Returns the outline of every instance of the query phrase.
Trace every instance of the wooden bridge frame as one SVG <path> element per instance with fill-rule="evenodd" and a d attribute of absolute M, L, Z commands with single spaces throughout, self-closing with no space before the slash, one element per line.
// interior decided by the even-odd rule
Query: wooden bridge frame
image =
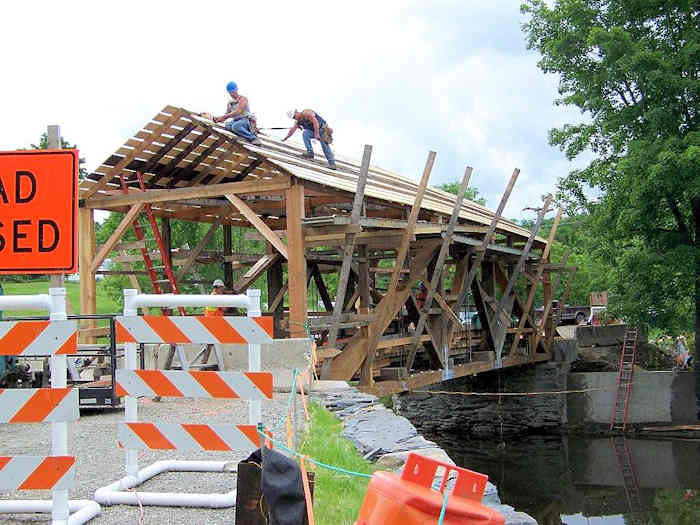
<path fill-rule="evenodd" d="M 306 337 L 312 333 L 320 342 L 318 353 L 322 378 L 349 380 L 356 378 L 363 390 L 384 394 L 421 387 L 448 378 L 549 359 L 554 328 L 549 307 L 537 323 L 533 308 L 536 291 L 541 287 L 545 305 L 553 299 L 552 273 L 569 270 L 564 264 L 550 264 L 550 249 L 561 215 L 560 209 L 547 241 L 536 235 L 552 200 L 549 196 L 537 213 L 536 225 L 530 232 L 501 217 L 520 171 L 514 170 L 495 213 L 464 198 L 473 168 L 467 167 L 457 196 L 427 186 L 436 154 L 430 151 L 419 183 L 370 165 L 372 148 L 366 145 L 361 163 L 339 157 L 337 172 L 299 157 L 302 149 L 262 135 L 262 147 L 248 145 L 219 126 L 184 109 L 168 106 L 94 172 L 80 186 L 80 248 L 81 314 L 96 313 L 95 274 L 128 274 L 132 286 L 139 288 L 139 254 L 146 249 L 155 261 L 167 256 L 175 267 L 178 284 L 200 284 L 196 271 L 198 264 L 220 263 L 226 286 L 239 294 L 259 278 L 266 276 L 269 315 L 274 316 L 277 337 Z M 122 237 L 147 204 L 159 219 L 166 254 L 151 250 L 145 242 L 125 242 Z M 212 225 L 196 247 L 179 249 L 170 245 L 170 220 L 207 222 Z M 113 235 L 101 246 L 95 245 L 94 212 L 97 208 L 125 214 Z M 247 236 L 265 240 L 265 253 L 233 253 L 231 238 L 233 225 L 252 230 Z M 483 329 L 466 330 L 458 309 L 467 299 L 475 305 Z M 325 308 L 323 312 L 308 311 L 308 286 L 312 279 Z M 206 246 L 218 228 L 223 228 L 223 247 L 208 251 Z M 88 324 L 81 331 L 84 342 L 92 342 L 101 330 Z M 331 274 L 337 274 L 337 297 L 331 297 L 325 280 Z M 420 280 L 428 290 L 420 308 L 415 293 Z M 107 256 L 122 266 L 117 270 L 99 270 Z M 125 195 L 119 187 L 121 176 L 132 189 Z M 144 180 L 146 191 L 138 190 L 138 178 Z M 387 277 L 386 289 L 379 285 Z"/>

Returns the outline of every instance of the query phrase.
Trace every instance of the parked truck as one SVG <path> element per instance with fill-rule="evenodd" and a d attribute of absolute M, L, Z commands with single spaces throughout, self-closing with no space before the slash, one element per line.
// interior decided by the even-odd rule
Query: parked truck
<path fill-rule="evenodd" d="M 552 314 L 556 325 L 573 324 L 582 324 L 588 321 L 591 313 L 591 306 L 574 306 L 566 304 L 567 305 L 560 306 L 558 300 L 552 300 Z M 539 320 L 543 314 L 544 307 L 538 307 L 535 312 L 536 318 Z"/>

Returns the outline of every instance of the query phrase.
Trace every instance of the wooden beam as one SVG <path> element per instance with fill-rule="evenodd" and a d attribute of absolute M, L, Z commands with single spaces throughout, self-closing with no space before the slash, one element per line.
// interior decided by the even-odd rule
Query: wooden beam
<path fill-rule="evenodd" d="M 526 321 L 533 305 L 536 292 L 544 271 L 544 265 L 538 265 L 534 283 L 530 287 L 528 295 L 520 317 L 519 323 L 512 344 L 508 353 L 509 355 L 515 352 L 519 343 L 520 336 L 525 326 Z M 556 215 L 540 260 L 544 262 L 548 261 L 550 251 L 564 210 L 560 207 Z M 534 359 L 535 348 L 531 348 L 532 356 Z"/>
<path fill-rule="evenodd" d="M 470 268 L 468 263 L 464 268 L 469 267 L 469 270 L 466 278 L 462 280 L 461 286 L 455 306 L 459 307 L 464 301 L 471 288 L 473 282 L 477 272 L 485 256 L 487 248 L 490 244 L 507 202 L 517 180 L 520 170 L 515 168 L 507 185 L 498 207 L 494 215 L 480 247 L 476 247 L 476 254 Z M 455 326 L 453 322 L 448 322 L 446 333 L 446 340 L 451 341 Z"/>
<path fill-rule="evenodd" d="M 424 171 L 415 196 L 404 235 L 399 246 L 394 263 L 394 270 L 383 301 L 378 306 L 379 316 L 386 319 L 392 318 L 396 314 L 395 304 L 391 301 L 396 293 L 401 275 L 401 270 L 408 254 L 410 243 L 410 237 L 414 235 L 414 230 L 421 208 L 422 201 L 433 166 L 436 155 L 434 151 L 430 151 L 424 167 Z M 366 359 L 362 369 L 361 382 L 368 383 L 373 382 L 373 368 L 377 345 L 386 327 L 380 331 L 370 327 L 370 332 Z M 383 318 L 380 324 L 386 324 Z"/>
<path fill-rule="evenodd" d="M 79 328 L 79 335 L 81 339 L 81 343 L 89 344 L 94 344 L 97 337 L 105 337 L 109 336 L 110 331 L 109 327 L 92 327 L 88 328 Z M 87 340 L 90 339 L 94 341 L 88 343 Z"/>
<path fill-rule="evenodd" d="M 198 244 L 189 254 L 187 258 L 183 263 L 176 276 L 176 281 L 180 281 L 189 270 L 195 262 L 197 258 L 206 246 L 207 244 L 215 234 L 219 226 L 223 223 L 227 216 L 225 213 L 222 213 L 216 222 L 212 223 L 209 229 L 206 233 L 200 240 Z"/>
<path fill-rule="evenodd" d="M 538 346 L 543 336 L 543 329 L 545 328 L 547 320 L 551 311 L 552 303 L 551 300 L 547 303 L 545 303 L 543 314 L 537 329 L 533 351 L 536 352 Z M 560 304 L 564 306 L 566 299 L 567 301 L 569 291 L 578 268 L 577 266 L 569 267 L 569 276 L 566 287 L 560 299 Z"/>
<path fill-rule="evenodd" d="M 410 371 L 413 365 L 418 345 L 420 344 L 418 338 L 422 335 L 426 324 L 428 312 L 432 304 L 433 297 L 436 293 L 438 286 L 441 281 L 442 272 L 449 250 L 455 228 L 458 222 L 460 212 L 463 200 L 467 190 L 472 171 L 471 167 L 467 166 L 458 193 L 454 208 L 444 235 L 440 251 L 438 255 L 427 291 L 425 300 L 422 306 L 419 310 L 419 318 L 414 335 L 415 340 L 407 358 L 406 364 L 406 368 Z M 443 361 L 439 348 L 434 348 L 436 360 L 444 367 L 447 365 Z M 449 307 L 446 308 L 451 311 Z"/>
<path fill-rule="evenodd" d="M 267 287 L 267 300 L 268 306 L 267 310 L 273 314 L 274 322 L 274 337 L 279 338 L 283 337 L 281 327 L 281 321 L 283 312 L 282 303 L 286 289 L 283 290 L 283 273 L 282 258 L 280 257 L 267 271 L 266 275 Z M 269 254 L 273 254 L 277 253 L 273 246 L 269 243 L 265 241 L 265 253 Z M 272 306 L 280 291 L 282 291 L 280 300 L 273 309 Z"/>
<path fill-rule="evenodd" d="M 143 192 L 132 192 L 128 194 L 116 195 L 87 199 L 84 203 L 84 207 L 91 208 L 106 209 L 123 206 L 129 206 L 140 203 L 170 202 L 184 199 L 221 196 L 238 194 L 276 192 L 287 190 L 291 187 L 288 178 L 279 176 L 272 180 L 235 182 L 210 185 L 193 186 L 181 188 L 148 190 Z"/>
<path fill-rule="evenodd" d="M 288 252 L 287 258 L 288 268 L 289 300 L 289 329 L 290 337 L 306 337 L 305 326 L 307 314 L 307 270 L 302 225 L 302 220 L 304 216 L 304 186 L 297 182 L 286 191 L 286 205 Z"/>
<path fill-rule="evenodd" d="M 154 177 L 149 180 L 149 185 L 152 187 L 161 179 L 170 175 L 181 161 L 185 158 L 210 136 L 207 130 L 202 130 L 201 134 L 179 153 L 165 166 L 160 167 Z M 143 169 L 144 172 L 152 170 Z"/>
<path fill-rule="evenodd" d="M 130 241 L 117 243 L 112 249 L 111 251 L 120 251 L 142 249 L 146 247 L 146 241 Z M 96 245 L 96 250 L 101 250 L 104 245 Z"/>
<path fill-rule="evenodd" d="M 164 264 L 170 265 L 172 269 L 172 232 L 169 217 L 161 217 L 161 236 L 164 248 L 163 253 L 163 259 Z"/>
<path fill-rule="evenodd" d="M 367 386 L 361 386 L 359 390 L 379 396 L 383 396 L 401 392 L 414 390 L 425 387 L 429 385 L 443 382 L 442 371 L 428 371 L 411 375 L 405 380 L 395 380 L 379 381 Z M 469 375 L 475 375 L 482 372 L 486 372 L 495 369 L 493 360 L 487 361 L 477 361 L 469 363 L 459 364 L 452 369 L 453 377 L 457 378 Z M 529 360 L 521 356 L 515 356 L 503 360 L 503 368 L 529 364 Z M 538 362 L 546 361 L 550 359 L 550 354 L 539 354 L 535 360 Z"/>
<path fill-rule="evenodd" d="M 232 194 L 226 194 L 225 196 L 246 218 L 265 239 L 276 248 L 279 253 L 286 259 L 289 259 L 287 247 L 282 241 L 265 223 L 243 200 Z M 300 229 L 301 232 L 301 224 Z"/>
<path fill-rule="evenodd" d="M 333 308 L 333 315 L 337 318 L 342 313 L 355 245 L 356 236 L 356 232 L 349 232 L 344 234 L 344 245 L 342 262 L 341 267 L 339 272 L 335 304 Z M 359 226 L 359 221 L 361 214 L 365 188 L 371 157 L 372 149 L 372 145 L 365 145 L 364 148 L 362 162 L 358 180 L 358 184 L 354 198 L 350 221 L 350 226 Z M 337 328 L 332 328 L 329 333 L 328 340 L 328 346 L 335 347 L 338 332 Z M 330 369 L 330 364 L 322 370 L 322 377 L 326 375 Z"/>
<path fill-rule="evenodd" d="M 271 304 L 269 305 L 268 310 L 270 312 L 274 312 L 278 310 L 283 303 L 284 295 L 288 291 L 289 283 L 287 280 L 279 290 L 275 296 Z"/>
<path fill-rule="evenodd" d="M 328 291 L 318 266 L 318 264 L 313 263 L 311 267 L 312 274 L 326 311 L 331 313 L 333 310 L 333 302 Z"/>
<path fill-rule="evenodd" d="M 208 162 L 208 166 L 197 175 L 192 181 L 191 186 L 199 185 L 208 176 L 210 172 L 219 167 L 228 157 L 233 155 L 235 151 L 235 147 L 234 144 L 228 144 L 226 148 L 218 153 L 213 162 Z M 190 169 L 193 169 L 206 158 L 208 158 L 209 153 L 216 149 L 226 141 L 220 138 L 206 151 L 190 164 Z"/>
<path fill-rule="evenodd" d="M 80 287 L 80 313 L 86 315 L 91 315 L 96 313 L 96 288 L 95 275 L 90 268 L 93 259 L 95 248 L 94 225 L 94 214 L 93 210 L 83 208 L 79 208 L 78 213 L 79 257 Z M 81 342 L 86 343 L 96 343 L 94 336 L 83 336 Z M 88 320 L 84 322 L 87 329 L 95 326 L 95 320 Z"/>
<path fill-rule="evenodd" d="M 374 311 L 378 315 L 384 308 L 397 312 L 410 296 L 411 288 L 417 280 L 424 278 L 426 267 L 440 244 L 440 239 L 432 239 L 430 243 L 425 243 L 422 251 L 415 255 L 411 263 L 411 273 L 404 287 L 398 290 L 393 298 L 383 295 Z M 362 364 L 367 354 L 367 338 L 363 338 L 360 334 L 356 334 L 346 345 L 342 353 L 333 359 L 331 369 L 328 375 L 328 379 L 349 380 Z M 371 332 L 377 331 L 382 335 L 393 318 L 388 316 L 377 315 L 375 322 L 370 327 Z M 389 301 L 393 302 L 389 305 L 385 304 Z M 382 306 L 383 302 L 386 306 Z"/>
<path fill-rule="evenodd" d="M 507 315 L 509 321 L 512 310 L 513 298 L 511 298 L 511 293 L 520 274 L 523 270 L 530 251 L 552 200 L 552 196 L 550 193 L 538 213 L 537 218 L 522 254 L 513 270 L 511 275 L 499 301 L 497 314 L 495 318 L 494 342 L 497 366 L 502 365 L 502 354 L 503 346 L 505 342 L 506 332 L 509 323 L 504 322 L 502 313 Z"/>
<path fill-rule="evenodd" d="M 119 241 L 126 230 L 136 219 L 144 206 L 144 203 L 139 203 L 137 204 L 133 204 L 130 209 L 125 215 L 122 220 L 117 226 L 112 234 L 99 251 L 90 264 L 89 271 L 92 277 L 112 249 Z"/>
<path fill-rule="evenodd" d="M 178 109 L 160 125 L 160 127 L 153 131 L 148 138 L 145 139 L 139 147 L 134 149 L 120 160 L 116 165 L 108 169 L 106 174 L 102 174 L 101 178 L 93 185 L 80 195 L 81 198 L 88 198 L 106 186 L 114 176 L 118 175 L 121 170 L 123 169 L 144 150 L 149 148 L 157 136 L 163 131 L 169 129 L 172 124 L 176 122 L 183 114 L 182 110 Z"/>
<path fill-rule="evenodd" d="M 281 258 L 280 254 L 276 252 L 272 254 L 265 254 L 249 269 L 243 274 L 233 286 L 234 293 L 239 294 L 244 293 L 248 287 L 274 264 Z"/>
<path fill-rule="evenodd" d="M 458 326 L 461 326 L 462 322 L 461 320 L 444 299 L 439 293 L 435 293 L 434 298 L 441 308 L 445 313 L 449 319 Z"/>
<path fill-rule="evenodd" d="M 233 251 L 232 246 L 232 226 L 226 223 L 223 227 L 223 249 L 224 257 L 232 255 Z M 225 288 L 232 289 L 233 285 L 233 267 L 231 262 L 224 259 L 223 268 Z M 270 296 L 268 293 L 268 301 Z"/>
<path fill-rule="evenodd" d="M 394 233 L 379 231 L 374 231 L 370 232 L 355 233 L 355 244 L 376 244 L 381 246 L 390 247 L 396 246 L 403 237 L 403 232 L 398 232 Z M 305 246 L 310 247 L 339 246 L 345 246 L 347 233 L 338 234 L 331 234 L 311 235 L 305 237 Z M 415 240 L 415 236 L 412 236 L 412 240 Z"/>

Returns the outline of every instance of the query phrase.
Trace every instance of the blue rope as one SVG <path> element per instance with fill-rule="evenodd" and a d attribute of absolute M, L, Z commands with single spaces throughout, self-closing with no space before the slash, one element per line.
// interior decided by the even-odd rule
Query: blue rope
<path fill-rule="evenodd" d="M 445 487 L 443 502 L 441 512 L 439 518 L 438 525 L 443 525 L 443 521 L 445 516 L 446 510 L 449 494 L 446 488 Z"/>
<path fill-rule="evenodd" d="M 341 473 L 364 478 L 371 478 L 372 474 L 354 472 L 343 468 L 330 465 L 324 463 L 307 456 L 307 460 L 323 468 Z M 263 441 L 270 441 L 278 448 L 290 454 L 300 458 L 305 456 L 289 448 L 281 442 L 270 437 L 263 431 L 262 425 L 258 425 L 257 431 Z"/>

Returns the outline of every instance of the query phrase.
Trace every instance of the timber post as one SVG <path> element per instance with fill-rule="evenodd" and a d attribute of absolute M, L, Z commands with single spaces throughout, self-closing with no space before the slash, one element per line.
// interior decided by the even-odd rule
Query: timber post
<path fill-rule="evenodd" d="M 302 220 L 304 216 L 304 187 L 299 181 L 295 181 L 286 193 L 287 249 L 289 256 L 287 261 L 288 267 L 289 319 L 289 333 L 291 338 L 302 338 L 307 336 L 305 328 L 307 317 L 307 268 L 302 227 Z"/>
<path fill-rule="evenodd" d="M 80 313 L 84 315 L 91 315 L 96 314 L 97 310 L 95 273 L 91 271 L 91 266 L 95 250 L 94 210 L 86 208 L 79 208 L 78 216 L 79 238 L 79 264 L 80 286 Z M 97 339 L 93 336 L 81 336 L 81 342 L 88 344 L 94 344 Z M 83 328 L 91 329 L 95 328 L 96 324 L 95 320 L 86 320 Z"/>

